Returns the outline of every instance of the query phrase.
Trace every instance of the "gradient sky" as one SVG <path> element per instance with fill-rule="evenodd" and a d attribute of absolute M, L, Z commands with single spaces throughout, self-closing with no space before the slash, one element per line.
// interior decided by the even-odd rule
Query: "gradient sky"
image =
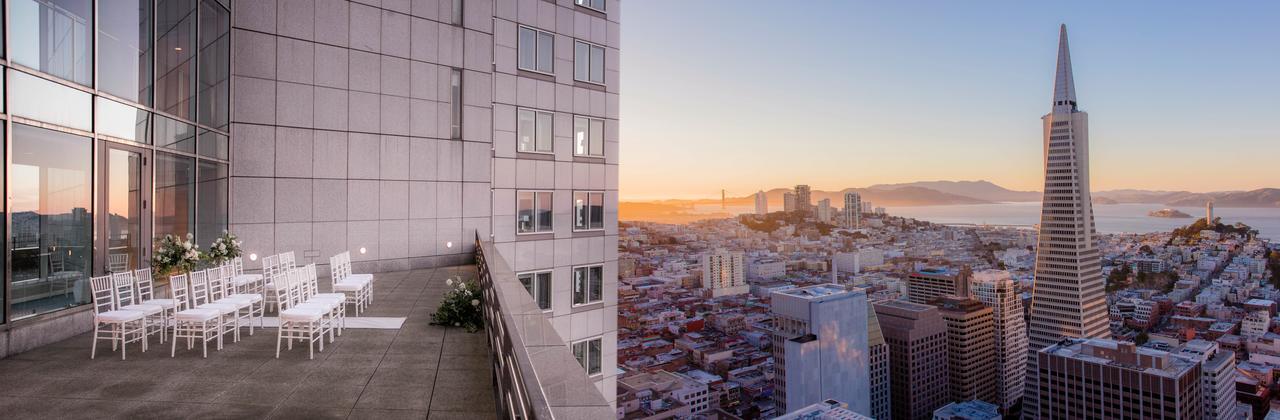
<path fill-rule="evenodd" d="M 821 190 L 923 180 L 988 180 L 1012 189 L 1039 190 L 1042 186 L 1041 116 L 1049 111 L 1059 23 L 1067 23 L 1080 108 L 1089 112 L 1093 190 L 1132 188 L 1204 191 L 1280 188 L 1280 1 L 1231 2 L 825 1 L 635 0 L 624 3 L 621 97 L 621 199 L 717 197 L 722 187 L 732 196 L 805 182 Z"/>

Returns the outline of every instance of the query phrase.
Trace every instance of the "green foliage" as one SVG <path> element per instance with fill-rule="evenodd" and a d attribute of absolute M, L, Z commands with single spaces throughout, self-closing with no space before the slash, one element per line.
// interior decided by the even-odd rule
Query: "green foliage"
<path fill-rule="evenodd" d="M 439 308 L 431 317 L 431 323 L 435 325 L 462 327 L 473 333 L 483 328 L 483 321 L 481 309 L 482 295 L 478 286 L 473 282 L 451 279 L 447 279 L 446 283 L 453 288 L 445 294 Z"/>
<path fill-rule="evenodd" d="M 1128 278 L 1132 272 L 1128 264 L 1122 264 L 1119 268 L 1113 269 L 1108 276 L 1106 280 L 1106 284 L 1105 288 L 1107 292 L 1113 292 L 1122 289 L 1128 285 Z"/>
<path fill-rule="evenodd" d="M 1149 341 L 1149 335 L 1144 331 L 1137 334 L 1135 338 L 1135 344 L 1141 346 Z"/>
<path fill-rule="evenodd" d="M 1237 223 L 1233 225 L 1228 225 L 1221 223 L 1221 217 L 1216 217 L 1211 222 L 1203 218 L 1198 219 L 1190 225 L 1175 229 L 1172 233 L 1170 242 L 1177 239 L 1193 240 L 1199 238 L 1199 233 L 1204 230 L 1211 230 L 1224 235 L 1232 234 L 1249 238 L 1255 237 L 1258 233 L 1258 231 L 1243 223 Z"/>

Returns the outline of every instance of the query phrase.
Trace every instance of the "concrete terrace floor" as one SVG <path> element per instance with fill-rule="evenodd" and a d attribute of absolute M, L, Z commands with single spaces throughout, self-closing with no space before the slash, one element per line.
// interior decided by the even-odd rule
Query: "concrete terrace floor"
<path fill-rule="evenodd" d="M 179 342 L 177 358 L 169 358 L 169 344 L 160 345 L 156 336 L 151 337 L 149 352 L 143 353 L 137 343 L 131 344 L 126 362 L 102 340 L 97 358 L 90 361 L 90 333 L 0 360 L 0 416 L 8 419 L 143 418 L 214 418 L 495 419 L 496 413 L 486 334 L 429 325 L 430 317 L 448 287 L 444 280 L 453 276 L 476 277 L 474 265 L 376 274 L 373 306 L 363 316 L 408 317 L 400 330 L 348 329 L 313 360 L 308 360 L 306 347 L 297 345 L 275 360 L 275 328 L 257 330 L 253 337 L 242 331 L 242 342 L 231 343 L 228 335 L 222 351 L 210 350 L 208 359 L 201 359 L 199 347 L 189 351 Z M 327 279 L 320 279 L 321 289 L 327 289 Z"/>

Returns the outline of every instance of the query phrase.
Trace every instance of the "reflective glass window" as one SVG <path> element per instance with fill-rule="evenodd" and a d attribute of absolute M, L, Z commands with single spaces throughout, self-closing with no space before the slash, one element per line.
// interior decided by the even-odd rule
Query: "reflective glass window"
<path fill-rule="evenodd" d="M 156 12 L 156 31 L 157 35 L 155 65 L 156 72 L 155 91 L 155 107 L 178 117 L 190 120 L 194 117 L 196 83 L 195 82 L 196 71 L 194 59 L 196 52 L 196 0 L 158 0 Z"/>
<path fill-rule="evenodd" d="M 93 13 L 91 0 L 9 0 L 11 59 L 18 63 L 57 77 L 87 86 L 92 84 L 91 66 L 93 58 L 92 47 Z"/>
<path fill-rule="evenodd" d="M 93 248 L 92 215 L 92 142 L 88 138 L 15 123 L 12 138 L 11 194 L 12 222 L 10 255 L 12 259 L 10 297 L 13 320 L 87 303 L 92 299 L 89 284 Z"/>
<path fill-rule="evenodd" d="M 160 115 L 153 116 L 154 126 L 155 144 L 160 147 L 169 148 L 186 152 L 194 152 L 196 147 L 196 131 L 194 126 L 177 120 Z"/>
<path fill-rule="evenodd" d="M 229 121 L 229 94 L 230 16 L 226 9 L 211 0 L 202 0 L 200 4 L 199 33 L 199 84 L 197 122 L 213 127 L 225 129 Z"/>
<path fill-rule="evenodd" d="M 150 112 L 101 97 L 97 97 L 97 133 L 125 140 L 146 143 L 150 141 L 148 134 L 150 129 L 149 118 Z"/>
<path fill-rule="evenodd" d="M 98 66 L 98 79 L 99 89 L 113 95 L 145 105 L 151 105 L 152 67 L 152 21 L 151 17 L 153 0 L 111 0 L 110 7 L 99 7 Z"/>
<path fill-rule="evenodd" d="M 227 136 L 208 130 L 200 130 L 198 141 L 198 153 L 203 156 L 226 160 L 229 159 L 228 140 Z"/>
<path fill-rule="evenodd" d="M 228 169 L 226 164 L 202 160 L 198 162 L 197 176 L 198 180 L 196 204 L 196 214 L 197 220 L 195 238 L 202 249 L 207 249 L 210 244 L 227 229 L 228 217 Z"/>
<path fill-rule="evenodd" d="M 30 118 L 44 122 L 88 131 L 92 129 L 92 113 L 91 94 L 82 91 L 12 69 L 8 71 L 10 76 L 8 90 L 10 112 L 15 115 Z"/>
<path fill-rule="evenodd" d="M 184 238 L 189 233 L 194 235 L 195 214 L 194 210 L 195 188 L 195 163 L 193 158 L 160 152 L 155 155 L 155 195 L 153 213 L 155 231 L 153 236 L 158 239 L 170 234 Z"/>

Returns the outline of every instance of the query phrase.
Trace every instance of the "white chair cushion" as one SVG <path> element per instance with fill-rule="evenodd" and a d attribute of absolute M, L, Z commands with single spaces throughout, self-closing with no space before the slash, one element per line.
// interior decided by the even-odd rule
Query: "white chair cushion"
<path fill-rule="evenodd" d="M 318 293 L 320 294 L 313 295 L 311 299 L 325 299 L 343 301 L 347 298 L 345 293 Z"/>
<path fill-rule="evenodd" d="M 218 310 L 209 308 L 197 308 L 180 311 L 175 314 L 175 319 L 181 321 L 207 321 L 217 318 L 222 312 Z"/>
<path fill-rule="evenodd" d="M 232 284 L 237 286 L 241 286 L 255 282 L 259 281 L 263 278 L 261 274 L 241 274 L 235 276 L 231 278 Z"/>
<path fill-rule="evenodd" d="M 173 309 L 176 305 L 177 301 L 174 299 L 152 299 L 141 302 L 141 304 L 146 305 L 154 305 L 159 306 L 165 309 Z"/>
<path fill-rule="evenodd" d="M 242 298 L 226 297 L 226 298 L 215 300 L 212 304 L 226 304 L 235 305 L 239 309 L 243 309 L 251 305 L 253 301 L 247 298 L 243 299 Z"/>
<path fill-rule="evenodd" d="M 130 310 L 113 310 L 96 314 L 95 321 L 100 322 L 116 323 L 134 321 L 143 319 L 147 314 L 143 312 Z"/>
<path fill-rule="evenodd" d="M 136 304 L 132 305 L 127 305 L 119 308 L 119 310 L 134 311 L 143 312 L 148 316 L 160 313 L 164 308 L 158 305 Z"/>
<path fill-rule="evenodd" d="M 218 311 L 223 314 L 231 314 L 237 311 L 239 308 L 237 305 L 224 303 L 208 303 L 195 307 L 198 309 L 213 309 Z"/>
<path fill-rule="evenodd" d="M 323 317 L 324 312 L 316 309 L 300 308 L 292 308 L 279 312 L 279 318 L 283 321 L 290 321 L 313 322 L 317 321 Z"/>
<path fill-rule="evenodd" d="M 332 289 L 336 292 L 357 292 L 363 289 L 363 285 L 358 283 L 353 282 L 349 283 L 343 282 L 339 282 L 332 285 Z"/>
<path fill-rule="evenodd" d="M 311 309 L 321 310 L 327 313 L 333 311 L 337 306 L 337 302 L 325 301 L 307 301 L 295 305 L 296 308 Z"/>
<path fill-rule="evenodd" d="M 249 293 L 251 294 L 235 294 L 228 296 L 228 298 L 243 299 L 249 299 L 253 303 L 257 303 L 263 301 L 264 297 L 260 294 L 255 294 Z"/>
<path fill-rule="evenodd" d="M 355 274 L 339 279 L 337 283 L 349 283 L 353 284 L 366 285 L 372 282 L 372 276 L 365 274 Z"/>

